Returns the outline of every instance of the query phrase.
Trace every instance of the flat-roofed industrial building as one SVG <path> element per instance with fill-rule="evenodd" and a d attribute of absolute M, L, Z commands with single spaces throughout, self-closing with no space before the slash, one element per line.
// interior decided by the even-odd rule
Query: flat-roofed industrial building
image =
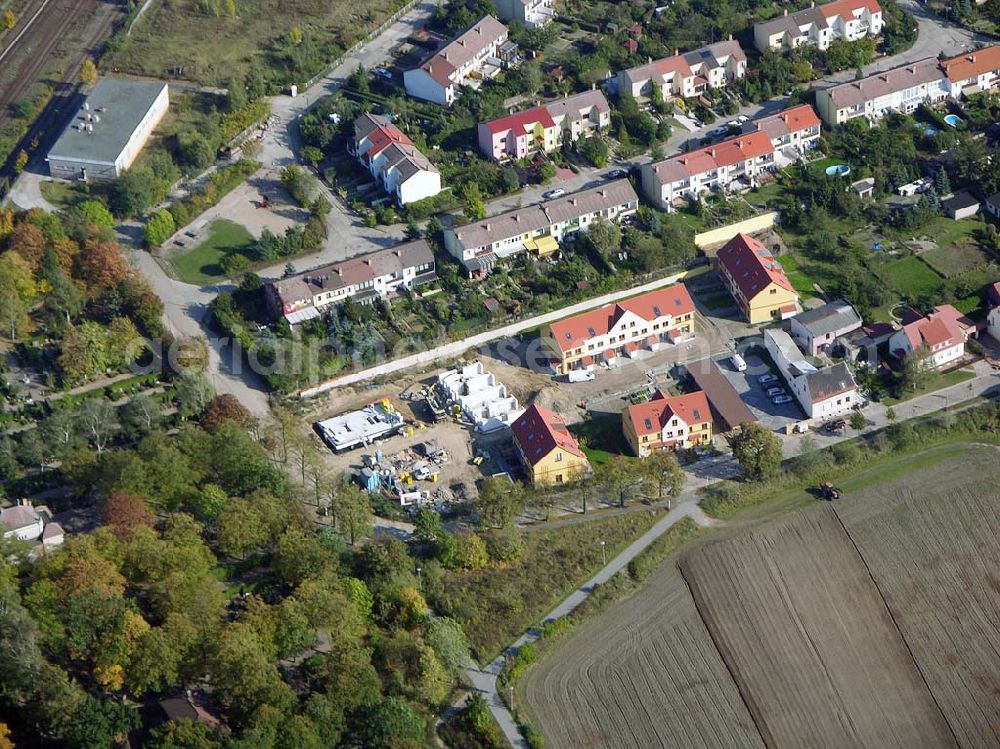
<path fill-rule="evenodd" d="M 161 82 L 119 80 L 104 78 L 99 80 L 47 155 L 50 174 L 57 178 L 98 182 L 109 182 L 114 180 L 132 164 L 169 107 L 168 84 Z"/>

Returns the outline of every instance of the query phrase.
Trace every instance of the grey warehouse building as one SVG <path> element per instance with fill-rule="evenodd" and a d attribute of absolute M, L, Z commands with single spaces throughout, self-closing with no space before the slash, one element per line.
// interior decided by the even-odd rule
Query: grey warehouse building
<path fill-rule="evenodd" d="M 102 182 L 112 181 L 130 166 L 169 107 L 168 88 L 167 83 L 108 79 L 104 78 L 95 85 L 70 123 L 49 151 L 47 158 L 50 174 L 56 178 Z"/>

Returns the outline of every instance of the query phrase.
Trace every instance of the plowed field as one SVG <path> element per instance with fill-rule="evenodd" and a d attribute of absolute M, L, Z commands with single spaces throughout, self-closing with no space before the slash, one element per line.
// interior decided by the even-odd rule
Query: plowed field
<path fill-rule="evenodd" d="M 984 445 L 949 445 L 857 474 L 841 502 L 816 506 L 692 548 L 664 566 L 638 594 L 581 625 L 526 674 L 520 685 L 522 710 L 554 749 L 690 747 L 998 747 L 1000 740 L 1000 451 Z"/>

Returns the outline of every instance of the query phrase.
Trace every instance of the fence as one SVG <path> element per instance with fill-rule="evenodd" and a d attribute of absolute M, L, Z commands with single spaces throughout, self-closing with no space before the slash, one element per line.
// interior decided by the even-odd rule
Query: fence
<path fill-rule="evenodd" d="M 698 234 L 694 238 L 695 245 L 701 249 L 726 242 L 731 239 L 739 233 L 754 233 L 768 229 L 773 226 L 777 216 L 776 212 L 768 212 L 745 220 Z"/>

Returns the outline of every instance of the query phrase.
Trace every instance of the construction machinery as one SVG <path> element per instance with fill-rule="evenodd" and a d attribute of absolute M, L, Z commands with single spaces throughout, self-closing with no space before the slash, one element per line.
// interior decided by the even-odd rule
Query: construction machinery
<path fill-rule="evenodd" d="M 825 500 L 830 501 L 836 500 L 841 498 L 841 491 L 829 482 L 824 482 L 820 487 L 821 494 Z"/>

